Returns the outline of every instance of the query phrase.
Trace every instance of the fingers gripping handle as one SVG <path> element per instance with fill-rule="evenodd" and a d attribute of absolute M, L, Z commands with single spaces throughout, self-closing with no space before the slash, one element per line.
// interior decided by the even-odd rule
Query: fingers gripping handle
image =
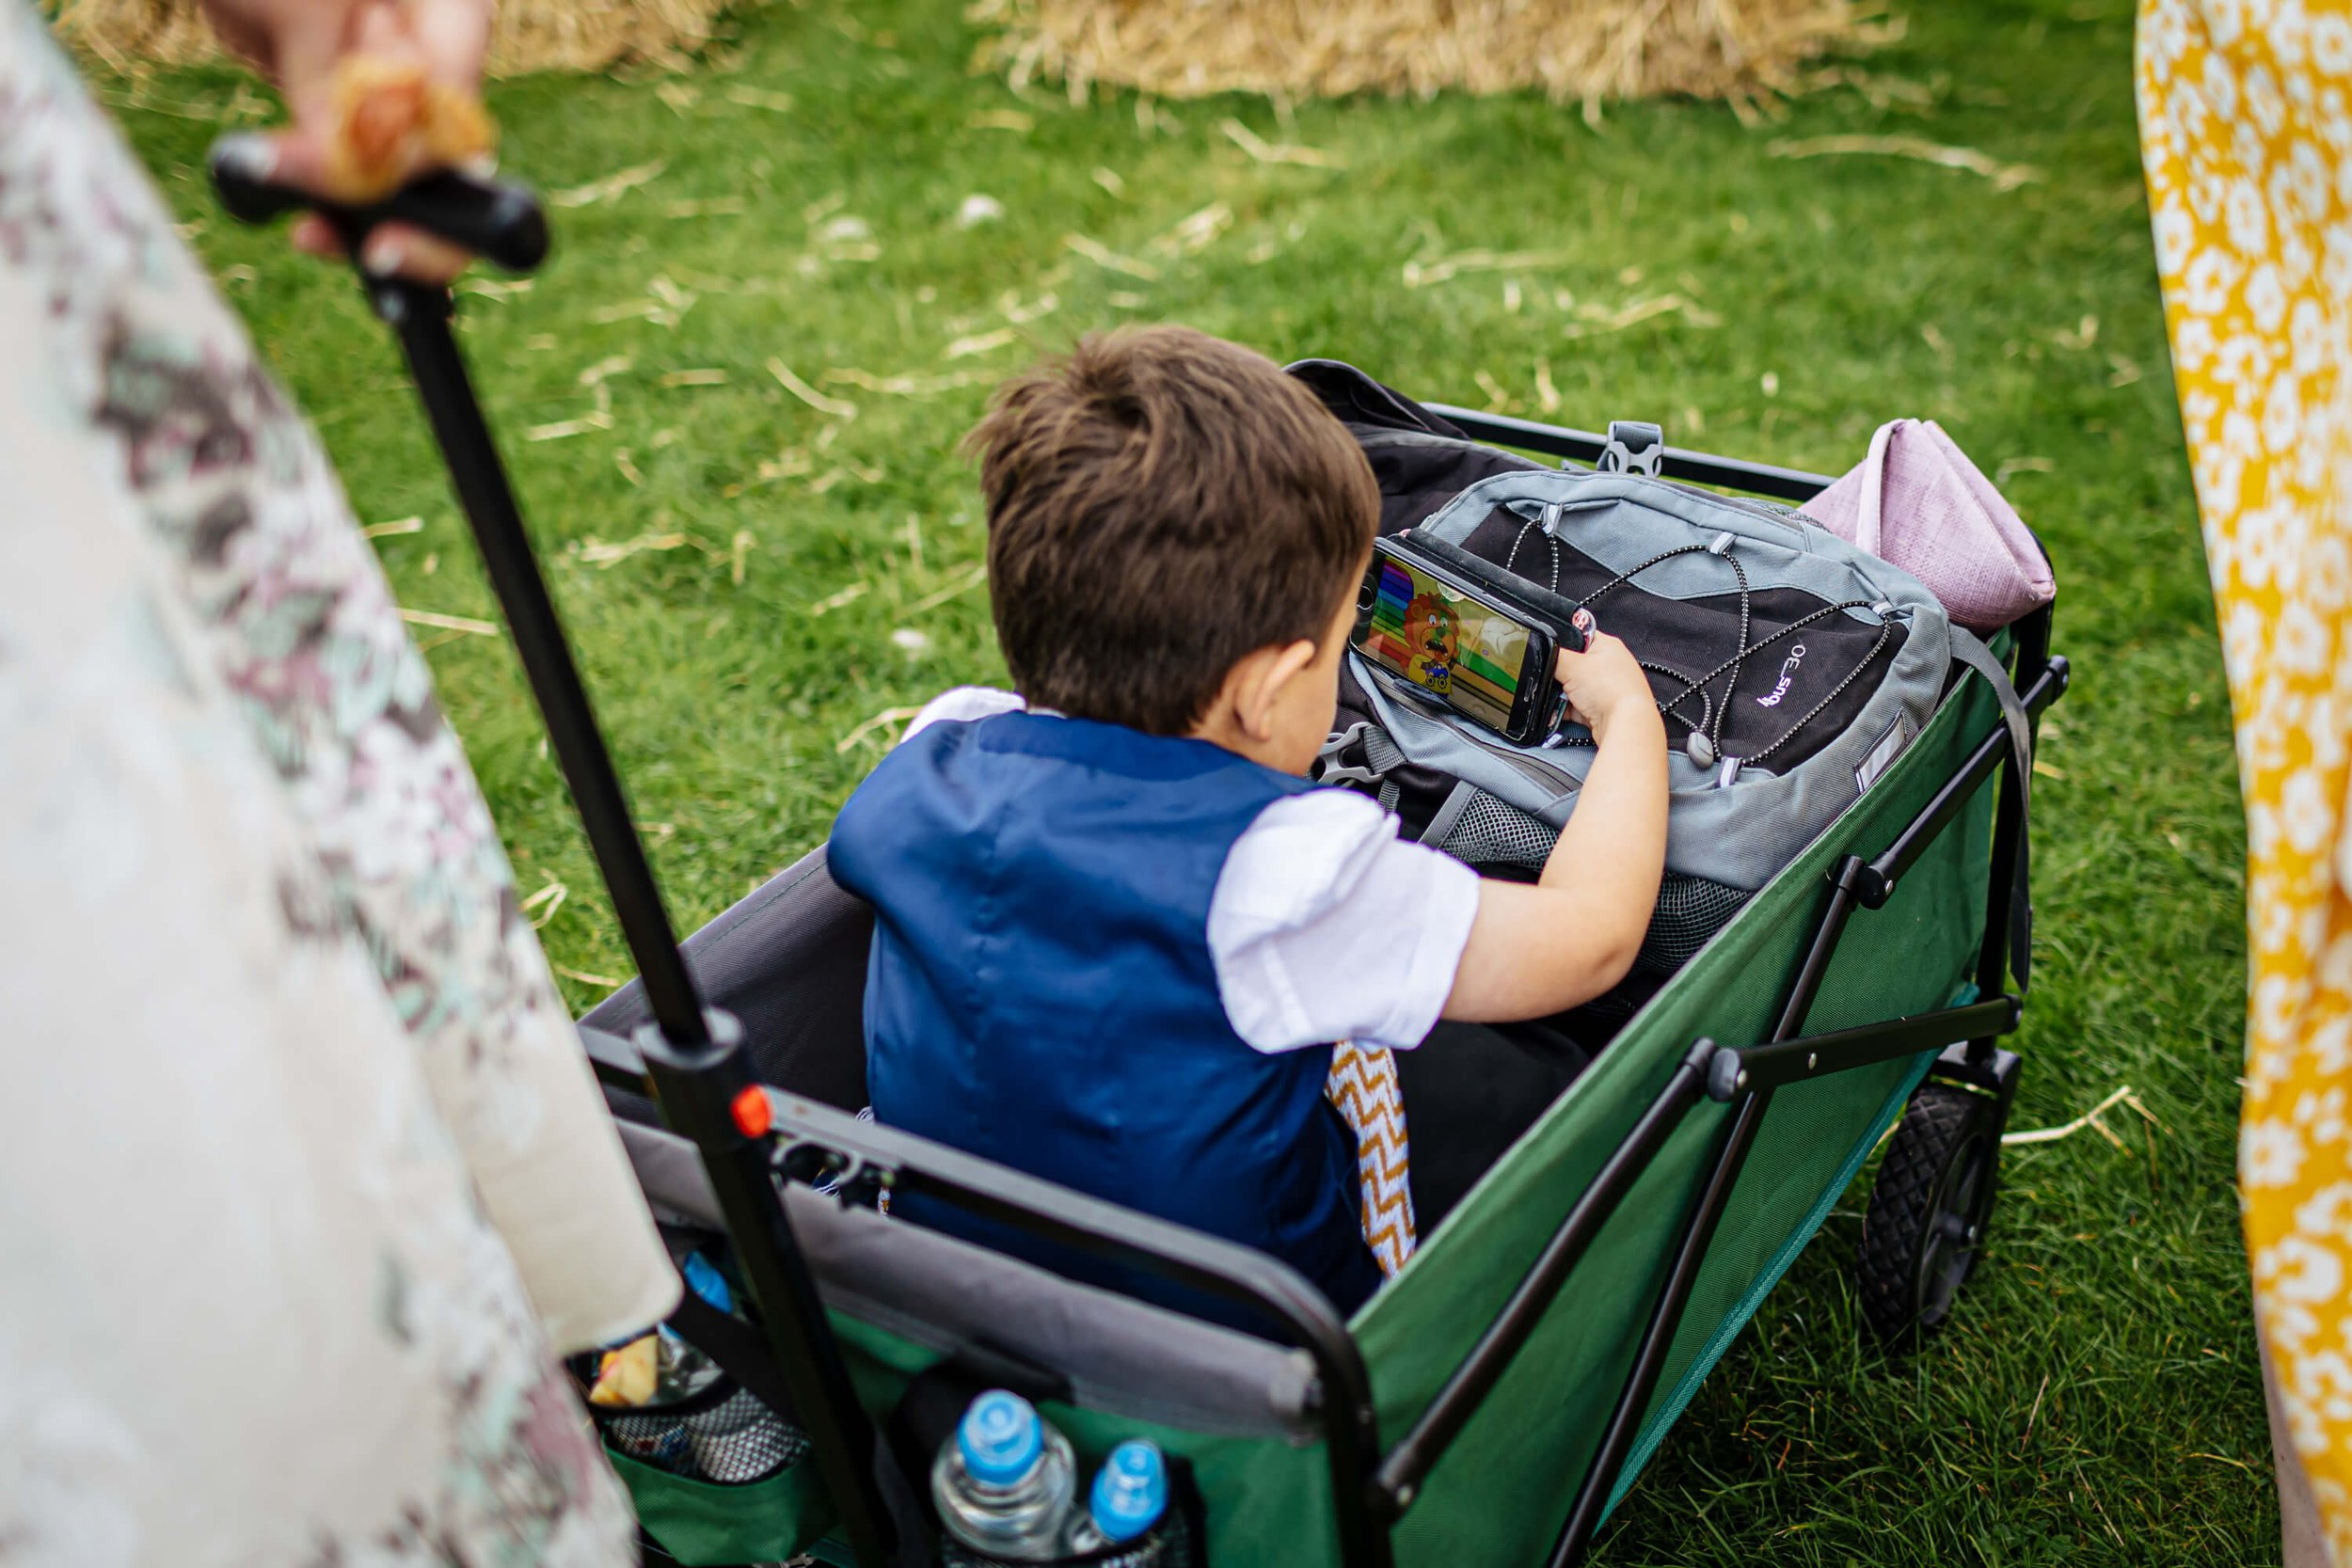
<path fill-rule="evenodd" d="M 315 210 L 327 218 L 355 256 L 369 232 L 386 221 L 408 224 L 464 248 L 512 273 L 533 271 L 547 257 L 550 239 L 545 214 L 532 192 L 521 183 L 442 170 L 421 177 L 376 203 L 358 205 L 334 202 L 275 180 L 276 155 L 266 137 L 246 134 L 220 137 L 209 155 L 210 175 L 224 208 L 240 222 L 259 225 L 298 210 Z"/>

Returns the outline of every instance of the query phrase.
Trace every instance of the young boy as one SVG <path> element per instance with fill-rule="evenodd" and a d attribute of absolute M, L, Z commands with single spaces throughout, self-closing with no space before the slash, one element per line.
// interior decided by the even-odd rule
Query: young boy
<path fill-rule="evenodd" d="M 1066 360 L 1013 379 L 977 429 L 995 627 L 1018 694 L 964 688 L 935 700 L 843 808 L 832 837 L 832 873 L 878 911 L 866 1003 L 869 1089 L 878 1119 L 1086 1192 L 1273 1252 L 1352 1310 L 1380 1277 L 1359 1230 L 1355 1141 L 1324 1094 L 1335 1040 L 1412 1048 L 1442 1018 L 1492 1022 L 1544 1017 L 1591 999 L 1624 977 L 1644 937 L 1660 885 L 1668 810 L 1664 731 L 1644 672 L 1614 638 L 1559 657 L 1558 679 L 1599 749 L 1569 824 L 1534 885 L 1486 880 L 1437 851 L 1395 838 L 1395 822 L 1360 794 L 1312 787 L 1304 776 L 1331 727 L 1339 671 L 1379 515 L 1375 479 L 1356 442 L 1308 390 L 1254 352 L 1182 328 L 1155 327 L 1086 339 Z"/>

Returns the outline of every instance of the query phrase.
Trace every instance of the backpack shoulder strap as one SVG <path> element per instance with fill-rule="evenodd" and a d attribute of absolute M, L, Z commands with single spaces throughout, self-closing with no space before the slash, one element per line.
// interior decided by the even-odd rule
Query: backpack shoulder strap
<path fill-rule="evenodd" d="M 1952 657 L 1984 678 L 1994 694 L 2010 734 L 2021 803 L 2026 800 L 2030 787 L 2032 734 L 2026 709 L 2004 665 L 1984 641 L 1957 625 L 1948 627 Z"/>
<path fill-rule="evenodd" d="M 2005 668 L 1983 641 L 1956 625 L 1948 629 L 1953 657 L 1985 678 L 1999 704 L 2010 737 L 2015 787 L 2020 809 L 2021 832 L 2014 880 L 2010 892 L 2010 968 L 2021 992 L 2029 989 L 2031 936 L 2029 803 L 2032 756 L 2032 733 L 2026 708 Z"/>

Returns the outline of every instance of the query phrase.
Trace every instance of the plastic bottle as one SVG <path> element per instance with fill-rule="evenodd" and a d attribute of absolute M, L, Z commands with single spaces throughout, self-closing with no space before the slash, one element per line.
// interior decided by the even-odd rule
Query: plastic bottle
<path fill-rule="evenodd" d="M 664 1325 L 659 1328 L 659 1370 L 656 1395 L 646 1408 L 657 1408 L 679 1403 L 702 1392 L 721 1379 L 722 1371 L 708 1356 Z"/>
<path fill-rule="evenodd" d="M 952 1441 L 943 1446 L 932 1469 L 931 1489 L 940 1517 L 951 1538 L 979 1554 L 1006 1561 L 1044 1561 L 1061 1556 L 1075 1487 L 1074 1461 L 1069 1442 L 1019 1396 L 1002 1389 L 984 1392 L 968 1406 Z"/>
<path fill-rule="evenodd" d="M 1165 1560 L 1165 1540 L 1152 1535 L 1166 1511 L 1169 1489 L 1165 1460 L 1156 1444 L 1137 1438 L 1119 1444 L 1105 1460 L 1089 1491 L 1087 1507 L 1073 1519 L 1066 1549 L 1071 1556 L 1088 1555 L 1133 1544 L 1134 1550 L 1118 1558 L 1121 1568 L 1154 1568 Z"/>

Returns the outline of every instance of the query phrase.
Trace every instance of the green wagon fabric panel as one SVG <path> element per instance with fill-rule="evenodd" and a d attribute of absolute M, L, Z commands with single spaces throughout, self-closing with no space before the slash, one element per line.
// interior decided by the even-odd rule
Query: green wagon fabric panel
<path fill-rule="evenodd" d="M 806 1457 L 769 1479 L 744 1485 L 714 1484 L 667 1473 L 607 1448 L 607 1456 L 628 1490 L 642 1528 L 685 1568 L 712 1568 L 754 1562 L 781 1562 L 804 1549 L 833 1524 L 833 1511 L 817 1476 L 815 1460 Z"/>
<path fill-rule="evenodd" d="M 1571 1206 L 1698 1037 L 1744 1045 L 1765 1038 L 1827 895 L 1826 873 L 1844 853 L 1881 851 L 1999 719 L 1988 689 L 1971 677 L 1888 775 L 1767 889 L 1634 1021 L 1424 1244 L 1408 1268 L 1364 1309 L 1356 1325 L 1374 1381 L 1384 1443 L 1401 1434 L 1458 1364 Z M 1706 1101 L 1688 1117 L 1595 1243 L 1537 1331 L 1430 1477 L 1395 1533 L 1399 1563 L 1449 1567 L 1541 1560 L 1593 1454 L 1727 1111 Z M 1776 1097 L 1705 1262 L 1651 1407 L 1658 1410 L 1791 1235 L 1805 1222 L 1915 1062 L 1906 1059 L 1787 1089 Z M 1906 877 L 1884 910 L 1856 912 L 1805 1026 L 1811 1033 L 1941 1006 L 1963 984 L 1979 941 L 1989 860 L 1990 786 Z"/>
<path fill-rule="evenodd" d="M 1814 1236 L 1884 1132 L 1901 1117 L 1910 1095 L 1925 1078 L 1932 1059 L 1924 1053 L 1908 1063 L 1909 1070 L 1898 1081 L 1834 1178 L 1796 1232 L 1785 1239 L 1746 1291 L 1723 1314 L 1696 1354 L 1685 1365 L 1679 1341 L 1674 1351 L 1674 1363 L 1683 1367 L 1680 1377 L 1669 1385 L 1661 1378 L 1661 1386 L 1668 1390 L 1651 1401 L 1645 1418 L 1607 1501 L 1603 1518 L 1613 1510 L 1636 1481 L 1694 1395 L 1697 1388 L 1756 1311 L 1766 1295 Z M 1954 1005 L 1973 1000 L 1975 987 L 1963 987 Z"/>

